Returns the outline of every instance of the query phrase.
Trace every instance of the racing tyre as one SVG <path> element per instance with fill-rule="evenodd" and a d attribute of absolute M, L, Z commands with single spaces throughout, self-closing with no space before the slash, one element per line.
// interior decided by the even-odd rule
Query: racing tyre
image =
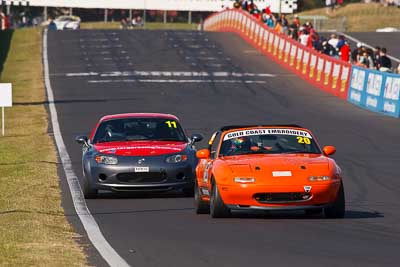
<path fill-rule="evenodd" d="M 202 201 L 201 198 L 200 188 L 198 187 L 197 180 L 195 181 L 194 196 L 195 208 L 196 214 L 209 214 L 210 212 L 210 208 L 209 203 Z"/>
<path fill-rule="evenodd" d="M 84 174 L 83 181 L 83 185 L 82 189 L 85 199 L 93 199 L 97 197 L 98 191 L 98 190 L 92 188 L 86 176 Z"/>
<path fill-rule="evenodd" d="M 345 199 L 343 183 L 341 182 L 340 186 L 336 199 L 332 205 L 332 206 L 325 208 L 324 209 L 325 217 L 328 218 L 343 218 L 345 214 Z"/>
<path fill-rule="evenodd" d="M 222 218 L 229 217 L 230 215 L 230 210 L 224 203 L 221 197 L 217 186 L 213 180 L 212 189 L 212 190 L 210 198 L 210 213 L 212 218 Z"/>

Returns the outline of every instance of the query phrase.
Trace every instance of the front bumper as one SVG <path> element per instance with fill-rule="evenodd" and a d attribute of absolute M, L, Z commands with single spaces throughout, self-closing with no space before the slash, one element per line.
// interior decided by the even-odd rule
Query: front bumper
<path fill-rule="evenodd" d="M 99 190 L 124 191 L 165 191 L 193 187 L 194 183 L 194 168 L 192 163 L 188 161 L 180 163 L 170 164 L 165 162 L 165 157 L 118 157 L 118 165 L 112 165 L 98 164 L 92 159 L 90 162 L 90 167 L 87 175 L 92 187 Z M 135 167 L 148 167 L 149 172 L 135 172 Z M 145 163 L 139 164 L 138 161 L 144 159 Z"/>
<path fill-rule="evenodd" d="M 328 206 L 335 201 L 340 185 L 340 181 L 335 181 L 331 182 L 321 183 L 315 184 L 311 183 L 306 186 L 312 185 L 310 192 L 306 193 L 304 187 L 305 185 L 265 186 L 250 184 L 224 185 L 217 185 L 222 199 L 226 205 L 232 209 L 236 209 L 247 210 L 251 209 L 266 210 L 294 210 L 322 208 Z M 263 201 L 257 200 L 257 196 L 264 193 L 273 195 L 274 194 L 280 195 L 283 194 L 306 194 L 310 196 L 303 200 L 286 200 L 282 199 L 277 201 L 273 199 L 269 201 Z"/>
<path fill-rule="evenodd" d="M 308 205 L 288 206 L 281 206 L 277 207 L 265 206 L 252 206 L 232 205 L 227 205 L 228 208 L 232 210 L 245 211 L 288 211 L 305 210 L 318 209 L 328 207 L 331 205 L 329 204 L 324 204 L 320 205 Z"/>

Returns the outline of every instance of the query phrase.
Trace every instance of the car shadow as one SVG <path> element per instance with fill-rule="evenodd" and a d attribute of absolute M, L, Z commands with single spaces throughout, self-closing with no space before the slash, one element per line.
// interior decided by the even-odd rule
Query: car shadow
<path fill-rule="evenodd" d="M 279 211 L 263 211 L 251 212 L 233 211 L 231 214 L 231 218 L 244 219 L 294 219 L 317 220 L 321 219 L 326 220 L 326 219 L 323 213 L 310 215 L 306 215 L 304 211 L 293 211 L 287 212 Z M 376 211 L 371 212 L 369 211 L 364 211 L 346 210 L 344 218 L 332 219 L 330 220 L 361 219 L 378 218 L 382 218 L 385 216 L 381 213 Z"/>
<path fill-rule="evenodd" d="M 97 199 L 159 199 L 164 198 L 162 199 L 169 198 L 193 198 L 187 196 L 182 192 L 178 191 L 156 192 L 109 192 L 103 191 L 105 192 L 99 192 Z"/>
<path fill-rule="evenodd" d="M 230 219 L 251 219 L 286 220 L 327 220 L 322 212 L 319 214 L 308 215 L 303 211 L 232 211 L 231 214 Z M 189 201 L 193 201 L 192 197 L 185 196 L 182 192 L 178 191 L 156 192 L 111 192 L 103 191 L 98 195 L 97 199 L 158 199 L 175 198 L 188 199 Z M 383 213 L 376 211 L 368 211 L 352 210 L 350 209 L 345 211 L 345 217 L 340 219 L 328 219 L 331 220 L 361 219 L 382 218 L 384 217 Z M 94 214 L 133 213 L 163 212 L 180 211 L 192 211 L 195 216 L 194 207 L 185 207 L 183 208 L 165 208 L 155 209 L 131 210 L 111 212 L 98 212 Z M 195 215 L 198 216 L 210 216 L 208 215 Z"/>

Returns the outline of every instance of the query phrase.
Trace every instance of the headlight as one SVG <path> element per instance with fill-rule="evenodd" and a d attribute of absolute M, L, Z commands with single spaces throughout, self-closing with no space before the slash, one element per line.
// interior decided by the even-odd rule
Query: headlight
<path fill-rule="evenodd" d="M 234 180 L 235 183 L 253 183 L 257 180 L 255 178 L 249 177 L 235 177 Z"/>
<path fill-rule="evenodd" d="M 309 179 L 309 181 L 313 182 L 320 181 L 326 181 L 330 180 L 330 177 L 328 176 L 310 176 Z"/>
<path fill-rule="evenodd" d="M 179 154 L 181 155 L 175 155 L 167 157 L 166 160 L 167 163 L 176 163 L 183 162 L 187 160 L 187 155 L 181 154 L 183 155 Z"/>
<path fill-rule="evenodd" d="M 112 156 L 99 155 L 95 157 L 95 161 L 100 164 L 113 165 L 114 165 L 118 164 L 118 160 L 117 158 Z"/>

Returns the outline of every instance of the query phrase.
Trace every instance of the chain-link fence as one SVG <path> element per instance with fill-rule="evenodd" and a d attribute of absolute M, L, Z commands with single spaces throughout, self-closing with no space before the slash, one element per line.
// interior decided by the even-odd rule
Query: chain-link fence
<path fill-rule="evenodd" d="M 328 32 L 332 31 L 337 32 L 345 32 L 346 30 L 346 17 L 334 18 L 329 18 L 325 16 L 300 16 L 301 21 L 303 22 L 308 21 L 312 23 L 314 27 L 317 32 Z"/>

